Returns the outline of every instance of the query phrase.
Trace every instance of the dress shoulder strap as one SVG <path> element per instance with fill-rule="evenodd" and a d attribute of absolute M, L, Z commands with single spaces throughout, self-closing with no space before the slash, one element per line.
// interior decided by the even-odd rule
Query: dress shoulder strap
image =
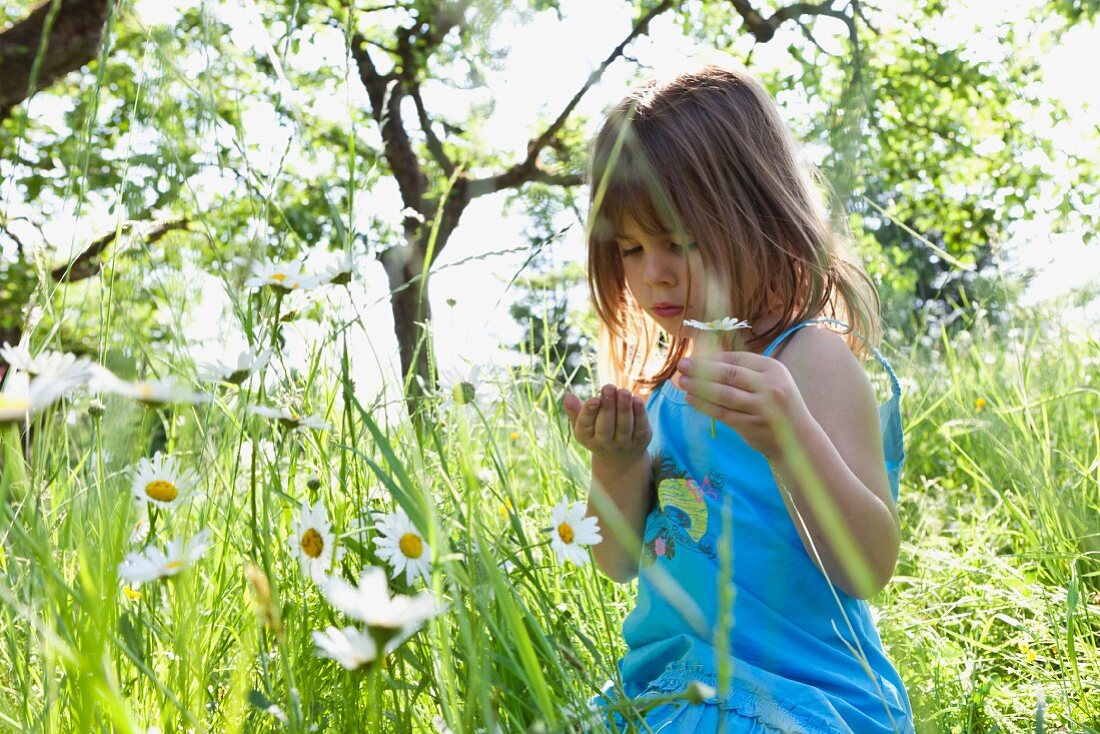
<path fill-rule="evenodd" d="M 846 329 L 850 328 L 848 324 L 838 320 L 827 318 L 819 318 L 804 321 L 791 326 L 774 339 L 770 345 L 762 352 L 763 356 L 771 356 L 775 350 L 787 337 L 800 329 L 813 324 L 822 323 L 836 325 Z M 890 381 L 892 397 L 900 397 L 901 393 L 900 385 L 896 375 L 891 365 L 876 348 L 872 348 L 873 357 L 885 368 Z M 857 332 L 853 332 L 862 339 L 863 335 Z"/>

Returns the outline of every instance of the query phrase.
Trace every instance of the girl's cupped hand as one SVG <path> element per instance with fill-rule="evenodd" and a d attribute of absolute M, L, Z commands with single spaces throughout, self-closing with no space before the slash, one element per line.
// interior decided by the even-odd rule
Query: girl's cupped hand
<path fill-rule="evenodd" d="M 571 424 L 574 436 L 578 442 L 592 453 L 593 458 L 609 463 L 627 463 L 637 459 L 645 452 L 652 438 L 652 431 L 642 399 L 628 391 L 609 384 L 604 386 L 599 394 L 583 402 L 575 395 L 568 393 L 563 400 L 563 405 Z"/>
<path fill-rule="evenodd" d="M 732 428 L 752 447 L 771 459 L 780 457 L 779 431 L 784 421 L 794 431 L 809 415 L 809 411 L 793 378 L 785 365 L 775 359 L 750 352 L 738 351 L 723 351 L 701 358 L 682 359 L 678 364 L 679 375 L 674 381 L 686 393 L 688 403 L 704 414 Z"/>

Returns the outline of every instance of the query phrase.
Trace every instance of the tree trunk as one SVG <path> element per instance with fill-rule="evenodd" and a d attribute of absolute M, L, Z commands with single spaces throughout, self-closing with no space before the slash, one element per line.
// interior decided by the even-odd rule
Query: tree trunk
<path fill-rule="evenodd" d="M 54 13 L 53 0 L 44 0 L 27 17 L 0 33 L 0 113 L 0 119 L 6 117 L 11 108 L 23 101 L 35 90 L 43 88 L 94 59 L 100 55 L 106 22 L 110 14 L 111 0 L 61 0 Z M 48 24 L 49 30 L 37 75 L 32 90 L 31 77 L 35 61 L 41 48 L 43 33 Z"/>
<path fill-rule="evenodd" d="M 418 247 L 403 246 L 391 248 L 383 253 L 380 258 L 387 274 L 391 295 L 391 309 L 394 321 L 394 331 L 397 339 L 403 380 L 408 386 L 405 395 L 409 415 L 416 419 L 422 412 L 426 390 L 431 390 L 434 384 L 431 372 L 429 355 L 431 347 L 430 330 L 431 312 L 427 282 L 417 279 L 423 271 L 423 254 Z"/>

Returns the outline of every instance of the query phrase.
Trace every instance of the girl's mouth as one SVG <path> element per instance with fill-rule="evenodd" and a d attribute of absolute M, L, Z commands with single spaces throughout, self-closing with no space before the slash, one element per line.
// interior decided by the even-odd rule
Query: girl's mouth
<path fill-rule="evenodd" d="M 668 318 L 677 316 L 681 314 L 684 309 L 680 306 L 664 304 L 660 305 L 656 305 L 652 307 L 654 314 L 663 318 Z"/>

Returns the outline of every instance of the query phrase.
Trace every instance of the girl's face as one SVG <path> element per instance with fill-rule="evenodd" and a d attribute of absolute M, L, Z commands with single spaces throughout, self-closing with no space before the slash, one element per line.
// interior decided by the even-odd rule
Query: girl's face
<path fill-rule="evenodd" d="M 615 235 L 620 251 L 627 288 L 638 305 L 664 330 L 674 334 L 679 332 L 683 318 L 705 320 L 705 299 L 702 261 L 696 246 L 687 234 L 655 234 L 648 232 L 628 217 Z M 689 275 L 691 286 L 690 302 L 688 298 Z"/>

